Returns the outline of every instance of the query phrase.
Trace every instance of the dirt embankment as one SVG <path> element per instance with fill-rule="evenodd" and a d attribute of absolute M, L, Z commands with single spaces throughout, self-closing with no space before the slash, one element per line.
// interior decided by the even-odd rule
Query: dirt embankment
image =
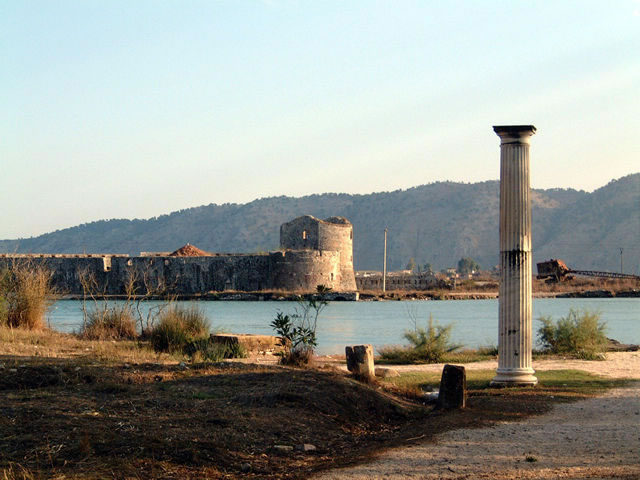
<path fill-rule="evenodd" d="M 439 412 L 421 402 L 398 396 L 399 390 L 376 384 L 360 384 L 332 366 L 309 370 L 241 363 L 185 364 L 135 342 L 96 342 L 54 332 L 0 331 L 0 478 L 252 478 L 306 478 L 316 472 L 355 463 L 365 463 L 385 449 L 436 441 L 448 432 L 512 422 L 549 412 L 556 402 L 564 403 L 587 397 L 591 394 L 553 384 L 504 392 L 481 388 L 469 392 L 468 408 L 460 412 Z M 617 376 L 640 372 L 640 352 L 609 354 L 605 362 L 558 362 L 558 368 L 597 369 Z M 470 364 L 468 368 L 494 368 L 494 364 Z M 534 368 L 557 367 L 550 363 L 534 363 Z M 398 471 L 405 471 L 405 466 L 390 465 Z M 417 367 L 440 370 L 442 366 Z"/>

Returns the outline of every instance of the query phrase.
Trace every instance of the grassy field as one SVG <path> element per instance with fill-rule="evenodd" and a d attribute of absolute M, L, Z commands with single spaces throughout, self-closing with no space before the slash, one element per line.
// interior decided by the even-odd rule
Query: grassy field
<path fill-rule="evenodd" d="M 443 413 L 424 403 L 421 392 L 438 386 L 439 374 L 410 373 L 367 386 L 330 367 L 307 369 L 236 363 L 179 363 L 185 358 L 155 353 L 147 344 L 133 341 L 90 341 L 59 333 L 0 329 L 0 476 L 0 480 L 52 478 L 61 479 L 138 478 L 303 478 L 314 471 L 364 461 L 387 447 L 425 441 L 451 428 L 473 428 L 499 421 L 514 421 L 549 411 L 553 403 L 582 399 L 623 383 L 617 380 L 609 380 L 575 371 L 538 372 L 540 385 L 533 388 L 493 389 L 487 385 L 494 371 L 468 371 L 469 398 L 466 410 Z"/>

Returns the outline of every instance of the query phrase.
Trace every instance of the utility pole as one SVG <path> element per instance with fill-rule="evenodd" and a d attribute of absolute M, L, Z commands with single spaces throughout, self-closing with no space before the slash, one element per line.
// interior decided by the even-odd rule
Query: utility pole
<path fill-rule="evenodd" d="M 620 253 L 620 273 L 623 274 L 623 252 L 624 248 L 620 247 L 619 249 Z"/>
<path fill-rule="evenodd" d="M 387 263 L 387 236 L 388 230 L 389 229 L 385 228 L 384 233 L 384 245 L 383 266 L 382 288 L 382 292 L 385 293 L 386 291 L 386 285 Z"/>

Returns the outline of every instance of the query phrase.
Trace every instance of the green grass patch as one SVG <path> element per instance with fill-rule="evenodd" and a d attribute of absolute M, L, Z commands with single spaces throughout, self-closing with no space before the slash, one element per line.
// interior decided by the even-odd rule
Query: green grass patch
<path fill-rule="evenodd" d="M 417 350 L 411 347 L 406 346 L 404 347 L 380 347 L 379 354 L 375 360 L 376 364 L 384 365 L 403 364 L 425 364 L 436 363 L 428 359 Z M 484 347 L 477 349 L 466 349 L 442 354 L 437 363 L 472 363 L 482 361 L 495 360 L 497 353 L 497 347 Z"/>
<path fill-rule="evenodd" d="M 467 388 L 470 394 L 480 391 L 493 391 L 497 392 L 520 391 L 525 389 L 542 394 L 592 395 L 602 392 L 608 389 L 622 386 L 626 384 L 627 380 L 604 377 L 579 370 L 553 370 L 536 372 L 539 383 L 536 387 L 491 388 L 490 383 L 495 375 L 495 370 L 467 370 Z M 382 382 L 396 387 L 403 390 L 419 389 L 425 391 L 431 391 L 439 387 L 441 372 L 404 372 L 398 377 L 381 379 Z"/>

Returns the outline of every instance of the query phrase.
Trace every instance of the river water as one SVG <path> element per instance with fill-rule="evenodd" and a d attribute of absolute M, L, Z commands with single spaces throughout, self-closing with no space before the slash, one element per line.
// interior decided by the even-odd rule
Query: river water
<path fill-rule="evenodd" d="M 417 319 L 420 325 L 425 326 L 430 316 L 440 325 L 453 324 L 452 340 L 469 348 L 497 345 L 498 311 L 498 300 L 479 300 L 348 302 L 331 302 L 320 315 L 317 328 L 318 344 L 317 352 L 321 354 L 344 353 L 344 345 L 361 344 L 371 344 L 375 347 L 404 344 L 403 332 L 413 327 L 413 319 Z M 596 311 L 607 324 L 607 336 L 623 343 L 640 344 L 640 298 L 572 299 L 540 298 L 533 301 L 534 333 L 540 325 L 539 317 L 548 315 L 556 319 L 567 314 L 570 309 Z M 277 312 L 292 313 L 297 306 L 296 302 L 258 301 L 200 301 L 196 304 L 209 316 L 213 328 L 235 333 L 273 334 L 270 324 Z M 82 323 L 82 302 L 75 300 L 60 300 L 53 305 L 48 314 L 49 325 L 54 329 L 67 332 L 79 330 Z M 146 308 L 158 303 L 146 302 Z"/>

